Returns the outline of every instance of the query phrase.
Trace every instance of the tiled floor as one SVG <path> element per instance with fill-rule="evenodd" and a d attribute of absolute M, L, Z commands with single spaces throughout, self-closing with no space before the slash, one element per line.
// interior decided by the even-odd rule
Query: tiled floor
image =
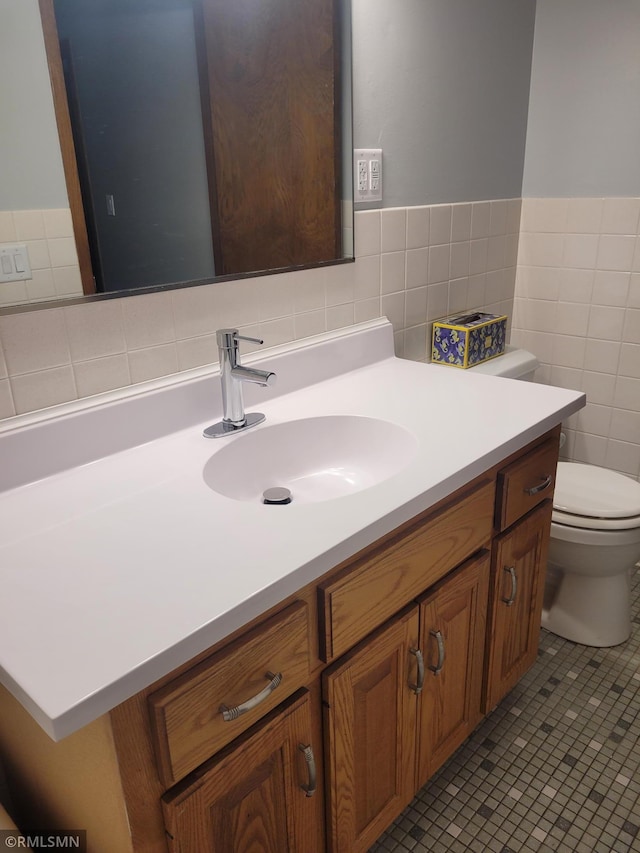
<path fill-rule="evenodd" d="M 524 851 L 571 853 L 640 853 L 640 574 L 634 575 L 634 624 L 630 641 L 614 649 L 594 649 L 568 642 L 542 630 L 538 661 L 533 668 L 420 793 L 384 836 L 371 849 L 370 853 L 427 853 L 486 853 L 520 853 Z"/>

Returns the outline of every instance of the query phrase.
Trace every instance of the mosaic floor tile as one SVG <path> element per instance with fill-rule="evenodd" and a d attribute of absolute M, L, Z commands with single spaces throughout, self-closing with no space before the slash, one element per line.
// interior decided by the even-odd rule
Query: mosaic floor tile
<path fill-rule="evenodd" d="M 613 649 L 594 649 L 570 642 L 542 630 L 538 662 L 415 798 L 413 802 L 371 849 L 370 853 L 578 853 L 640 853 L 640 572 L 633 577 L 633 632 L 628 642 Z"/>

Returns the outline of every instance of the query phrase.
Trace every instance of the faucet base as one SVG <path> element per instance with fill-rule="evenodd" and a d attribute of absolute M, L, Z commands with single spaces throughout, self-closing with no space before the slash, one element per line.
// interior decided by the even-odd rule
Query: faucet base
<path fill-rule="evenodd" d="M 247 413 L 244 424 L 237 426 L 223 420 L 206 428 L 203 432 L 203 436 L 207 438 L 218 438 L 234 434 L 239 432 L 244 431 L 265 421 L 265 415 L 261 413 Z"/>

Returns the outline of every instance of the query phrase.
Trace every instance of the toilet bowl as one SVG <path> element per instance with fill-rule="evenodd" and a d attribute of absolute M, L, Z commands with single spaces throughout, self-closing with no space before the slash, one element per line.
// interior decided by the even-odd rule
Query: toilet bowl
<path fill-rule="evenodd" d="M 614 471 L 583 463 L 559 462 L 553 504 L 551 534 L 542 618 L 542 626 L 559 636 L 587 646 L 606 647 L 617 645 L 627 640 L 631 630 L 630 595 L 630 578 L 635 565 L 640 558 L 640 483 Z M 504 355 L 471 369 L 495 375 L 531 380 L 538 363 L 534 356 L 522 350 L 512 349 Z"/>
<path fill-rule="evenodd" d="M 603 647 L 618 645 L 628 639 L 631 629 L 630 598 L 630 573 L 640 556 L 640 484 L 621 474 L 600 467 L 578 463 L 559 462 L 557 472 L 542 625 L 558 635 L 585 645 Z"/>

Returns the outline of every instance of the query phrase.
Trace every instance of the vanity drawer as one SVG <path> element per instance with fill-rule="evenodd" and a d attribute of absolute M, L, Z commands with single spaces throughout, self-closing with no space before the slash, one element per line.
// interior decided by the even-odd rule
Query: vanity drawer
<path fill-rule="evenodd" d="M 340 576 L 318 587 L 321 633 L 321 657 L 327 662 L 344 653 L 407 604 L 488 542 L 492 534 L 494 513 L 495 479 L 487 477 L 479 481 L 471 490 L 428 517 L 417 526 L 386 543 L 378 552 L 347 567 Z"/>
<path fill-rule="evenodd" d="M 558 437 L 554 434 L 551 438 L 527 453 L 500 471 L 498 475 L 496 518 L 496 527 L 500 530 L 504 530 L 544 500 L 553 496 L 559 447 Z"/>
<path fill-rule="evenodd" d="M 308 680 L 310 666 L 308 606 L 304 601 L 298 601 L 249 631 L 238 640 L 149 696 L 152 730 L 160 778 L 167 787 L 171 786 L 236 737 Z"/>

